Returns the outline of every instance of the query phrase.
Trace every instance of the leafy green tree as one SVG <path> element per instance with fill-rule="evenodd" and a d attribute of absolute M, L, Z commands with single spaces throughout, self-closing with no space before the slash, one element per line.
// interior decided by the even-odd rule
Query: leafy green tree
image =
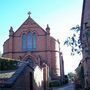
<path fill-rule="evenodd" d="M 69 75 L 67 75 L 70 82 L 74 81 L 75 77 L 76 74 L 71 72 L 69 73 L 67 74 Z"/>
<path fill-rule="evenodd" d="M 82 49 L 80 39 L 80 26 L 78 25 L 74 26 L 76 27 L 71 28 L 72 34 L 72 36 L 66 37 L 68 38 L 64 41 L 64 45 L 66 45 L 70 47 L 71 47 L 71 55 L 75 55 L 75 53 L 80 54 L 81 54 Z"/>

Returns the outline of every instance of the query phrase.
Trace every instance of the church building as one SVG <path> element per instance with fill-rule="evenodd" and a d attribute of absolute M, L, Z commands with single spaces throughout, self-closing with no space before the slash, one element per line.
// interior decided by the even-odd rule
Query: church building
<path fill-rule="evenodd" d="M 49 68 L 49 75 L 50 79 L 59 79 L 57 78 L 61 75 L 60 70 L 60 45 L 59 41 L 54 38 L 51 36 L 50 35 L 50 28 L 48 24 L 46 27 L 46 29 L 44 29 L 39 25 L 31 18 L 30 14 L 29 12 L 29 16 L 21 26 L 15 31 L 14 32 L 13 27 L 10 27 L 9 34 L 9 38 L 4 42 L 3 49 L 3 57 L 7 58 L 11 58 L 17 60 L 26 61 L 30 60 L 28 61 L 30 62 L 32 67 L 34 67 L 34 63 L 40 66 L 41 68 L 43 64 L 43 63 L 47 65 Z M 64 70 L 63 68 L 62 70 Z"/>

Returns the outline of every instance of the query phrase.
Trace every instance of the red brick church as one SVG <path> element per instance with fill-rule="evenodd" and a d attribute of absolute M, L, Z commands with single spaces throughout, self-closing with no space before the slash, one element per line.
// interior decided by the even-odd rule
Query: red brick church
<path fill-rule="evenodd" d="M 14 32 L 13 27 L 10 27 L 9 34 L 9 39 L 8 39 L 4 42 L 3 49 L 3 57 L 10 58 L 23 61 L 23 60 L 27 60 L 26 61 L 29 59 L 32 67 L 34 62 L 35 63 L 39 65 L 40 66 L 42 66 L 43 63 L 47 64 L 47 65 L 49 68 L 49 75 L 51 78 L 52 79 L 56 79 L 60 74 L 61 76 L 60 69 L 60 45 L 59 41 L 54 38 L 51 36 L 50 35 L 50 28 L 48 24 L 45 30 L 40 26 L 32 19 L 30 15 L 29 16 L 21 26 Z M 64 71 L 63 68 L 62 70 Z"/>

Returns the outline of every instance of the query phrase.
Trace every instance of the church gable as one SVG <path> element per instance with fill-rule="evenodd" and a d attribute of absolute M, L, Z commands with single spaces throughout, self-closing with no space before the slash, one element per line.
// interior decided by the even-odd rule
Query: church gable
<path fill-rule="evenodd" d="M 45 35 L 46 33 L 46 31 L 41 27 L 29 16 L 26 21 L 22 24 L 14 34 L 16 36 L 20 36 L 22 33 L 32 31 L 30 32 L 35 32 L 40 35 Z"/>

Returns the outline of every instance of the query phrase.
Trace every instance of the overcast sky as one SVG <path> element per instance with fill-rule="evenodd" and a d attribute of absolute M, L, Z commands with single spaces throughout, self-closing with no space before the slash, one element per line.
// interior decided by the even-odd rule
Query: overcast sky
<path fill-rule="evenodd" d="M 81 60 L 81 56 L 77 55 L 73 57 L 70 55 L 70 51 L 67 47 L 63 46 L 63 42 L 67 36 L 68 37 L 70 34 L 70 28 L 77 25 L 78 24 L 80 25 L 81 20 L 82 6 L 83 0 L 0 0 L 0 51 L 3 52 L 3 45 L 4 41 L 8 38 L 9 33 L 9 29 L 11 25 L 12 26 L 15 32 L 19 27 L 28 17 L 28 11 L 30 11 L 32 13 L 31 16 L 43 29 L 45 29 L 47 24 L 49 24 L 51 31 L 51 35 L 55 37 L 55 38 L 60 40 L 61 44 L 61 50 L 63 53 L 64 60 L 65 66 L 65 73 L 67 74 L 69 72 L 73 72 L 76 67 L 77 67 L 80 60 Z"/>

